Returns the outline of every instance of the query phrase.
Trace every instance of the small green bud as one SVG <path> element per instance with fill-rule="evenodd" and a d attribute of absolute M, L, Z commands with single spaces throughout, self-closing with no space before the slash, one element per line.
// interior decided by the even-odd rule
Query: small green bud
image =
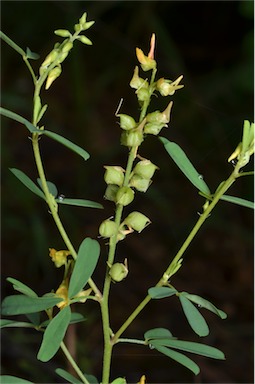
<path fill-rule="evenodd" d="M 105 182 L 108 184 L 114 184 L 120 186 L 122 186 L 124 179 L 124 170 L 122 167 L 118 166 L 105 166 L 106 171 L 104 177 Z"/>
<path fill-rule="evenodd" d="M 123 136 L 124 141 L 122 141 L 122 144 L 127 146 L 130 147 L 138 147 L 142 142 L 144 138 L 143 137 L 143 132 L 139 131 L 135 129 L 136 130 L 125 132 L 124 131 L 125 135 L 125 140 Z M 125 145 L 124 143 L 125 141 Z"/>
<path fill-rule="evenodd" d="M 147 179 L 151 179 L 153 176 L 156 170 L 156 169 L 160 169 L 149 160 L 145 159 L 143 160 L 138 162 L 135 166 L 133 170 L 133 172 L 143 178 Z"/>
<path fill-rule="evenodd" d="M 106 238 L 110 238 L 112 236 L 116 234 L 117 230 L 117 226 L 115 222 L 111 220 L 107 219 L 102 222 L 99 228 L 99 233 L 102 237 Z"/>
<path fill-rule="evenodd" d="M 48 90 L 51 85 L 56 78 L 59 77 L 62 71 L 61 66 L 58 66 L 54 68 L 49 72 L 49 74 L 47 78 L 45 89 Z"/>
<path fill-rule="evenodd" d="M 134 191 L 129 187 L 120 187 L 116 194 L 116 203 L 125 206 L 129 204 L 133 201 L 134 197 Z"/>
<path fill-rule="evenodd" d="M 128 215 L 124 222 L 128 227 L 130 227 L 136 231 L 141 232 L 145 227 L 151 223 L 151 222 L 148 217 L 147 217 L 141 213 L 136 211 L 134 211 Z"/>
<path fill-rule="evenodd" d="M 62 51 L 58 58 L 57 63 L 59 64 L 63 62 L 65 60 L 69 53 L 69 51 Z"/>
<path fill-rule="evenodd" d="M 130 87 L 136 89 L 140 88 L 144 83 L 145 87 L 147 82 L 147 86 L 148 84 L 147 80 L 145 80 L 139 77 L 139 71 L 138 66 L 136 66 L 134 72 L 133 76 L 130 82 Z"/>
<path fill-rule="evenodd" d="M 78 35 L 77 40 L 78 40 L 82 42 L 84 44 L 88 45 L 92 45 L 92 41 L 90 39 L 83 35 L 79 36 Z"/>
<path fill-rule="evenodd" d="M 124 114 L 119 114 L 116 116 L 120 117 L 120 127 L 124 130 L 129 130 L 135 128 L 137 124 L 136 124 L 135 120 L 131 116 Z"/>
<path fill-rule="evenodd" d="M 109 184 L 106 189 L 104 196 L 105 199 L 107 200 L 116 202 L 116 194 L 119 189 L 119 187 L 117 185 Z"/>
<path fill-rule="evenodd" d="M 46 57 L 41 66 L 41 68 L 46 67 L 48 67 L 57 57 L 59 53 L 58 50 L 54 49 L 46 56 Z"/>
<path fill-rule="evenodd" d="M 86 23 L 87 15 L 87 14 L 85 11 L 79 20 L 79 24 L 82 25 Z"/>
<path fill-rule="evenodd" d="M 64 53 L 68 52 L 72 49 L 73 45 L 74 44 L 70 41 L 69 41 L 65 44 L 64 45 L 62 49 L 62 53 Z"/>
<path fill-rule="evenodd" d="M 132 188 L 133 187 L 140 192 L 146 192 L 150 185 L 152 181 L 150 179 L 146 179 L 136 174 L 134 174 L 131 178 L 129 184 Z"/>
<path fill-rule="evenodd" d="M 149 134 L 151 134 L 157 136 L 159 134 L 163 127 L 167 127 L 167 124 L 161 124 L 151 123 L 147 123 L 144 128 L 144 133 Z"/>
<path fill-rule="evenodd" d="M 127 259 L 125 259 L 124 264 L 122 263 L 116 263 L 111 266 L 109 273 L 113 281 L 118 282 L 122 281 L 127 275 L 128 273 L 127 263 Z"/>
<path fill-rule="evenodd" d="M 64 37 L 70 37 L 71 35 L 71 34 L 68 30 L 62 29 L 57 29 L 59 30 L 55 30 L 54 32 L 57 36 Z"/>
<path fill-rule="evenodd" d="M 156 88 L 160 93 L 163 96 L 173 95 L 175 92 L 175 91 L 184 87 L 184 85 L 179 85 L 179 84 L 183 77 L 183 75 L 180 75 L 175 81 L 167 80 L 163 78 L 161 78 L 157 81 L 156 86 Z"/>

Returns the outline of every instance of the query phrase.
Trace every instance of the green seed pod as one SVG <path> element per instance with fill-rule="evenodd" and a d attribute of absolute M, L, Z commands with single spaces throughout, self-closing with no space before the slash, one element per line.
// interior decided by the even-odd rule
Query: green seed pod
<path fill-rule="evenodd" d="M 136 231 L 141 232 L 145 227 L 151 223 L 150 219 L 141 213 L 136 211 L 130 213 L 124 221 L 127 226 L 130 227 Z"/>
<path fill-rule="evenodd" d="M 117 185 L 109 184 L 106 189 L 104 196 L 105 199 L 107 200 L 116 202 L 116 194 L 119 189 L 119 187 Z"/>
<path fill-rule="evenodd" d="M 106 171 L 104 177 L 105 182 L 108 184 L 114 184 L 120 186 L 122 186 L 124 179 L 124 170 L 122 167 L 118 166 L 105 166 Z"/>
<path fill-rule="evenodd" d="M 120 127 L 124 130 L 129 130 L 135 128 L 137 124 L 136 123 L 134 119 L 130 116 L 125 114 L 119 114 L 116 116 L 120 117 Z"/>
<path fill-rule="evenodd" d="M 149 100 L 150 96 L 150 95 L 149 91 L 147 87 L 142 86 L 141 88 L 137 89 L 136 93 L 139 101 L 144 101 Z"/>
<path fill-rule="evenodd" d="M 136 174 L 134 174 L 130 180 L 129 184 L 130 186 L 135 188 L 140 192 L 146 192 L 150 185 L 152 181 L 149 179 L 142 178 L 142 177 Z"/>
<path fill-rule="evenodd" d="M 62 29 L 57 29 L 59 30 L 55 30 L 54 32 L 57 36 L 64 37 L 70 37 L 71 35 L 71 34 L 68 30 Z"/>
<path fill-rule="evenodd" d="M 145 86 L 149 85 L 148 84 L 147 80 L 145 80 L 139 77 L 139 70 L 138 66 L 136 66 L 134 72 L 133 76 L 130 82 L 130 87 L 136 89 L 140 88 L 144 83 Z"/>
<path fill-rule="evenodd" d="M 165 124 L 168 122 L 165 119 L 165 118 L 164 114 L 159 111 L 155 111 L 155 112 L 150 113 L 147 115 L 147 119 L 146 119 L 148 123 L 161 124 Z"/>
<path fill-rule="evenodd" d="M 151 134 L 157 136 L 159 134 L 163 127 L 167 127 L 167 125 L 165 124 L 148 123 L 147 123 L 144 128 L 144 133 L 149 134 Z"/>
<path fill-rule="evenodd" d="M 99 233 L 102 237 L 106 238 L 110 238 L 112 236 L 116 234 L 117 230 L 117 226 L 115 222 L 111 220 L 107 219 L 102 222 L 99 228 Z"/>
<path fill-rule="evenodd" d="M 116 203 L 125 206 L 129 204 L 133 201 L 134 197 L 134 191 L 129 187 L 120 187 L 116 194 Z"/>
<path fill-rule="evenodd" d="M 144 138 L 143 137 L 143 132 L 137 130 L 133 130 L 128 132 L 126 138 L 126 142 L 128 147 L 135 147 L 139 146 L 142 142 Z"/>
<path fill-rule="evenodd" d="M 152 178 L 154 174 L 156 169 L 160 169 L 149 160 L 145 159 L 143 160 L 138 162 L 135 166 L 133 172 L 141 177 L 145 179 L 150 179 Z"/>
<path fill-rule="evenodd" d="M 49 74 L 47 78 L 45 89 L 48 90 L 51 85 L 56 78 L 59 77 L 62 71 L 61 66 L 58 66 L 54 68 L 49 72 Z"/>
<path fill-rule="evenodd" d="M 126 260 L 123 262 L 126 264 L 118 263 L 113 264 L 111 268 L 110 269 L 109 274 L 111 277 L 115 282 L 119 282 L 123 280 L 127 275 L 128 274 L 128 270 Z"/>

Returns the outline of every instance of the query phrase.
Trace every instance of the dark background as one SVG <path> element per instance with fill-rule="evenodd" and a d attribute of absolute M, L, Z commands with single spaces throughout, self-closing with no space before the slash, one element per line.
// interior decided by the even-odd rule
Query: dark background
<path fill-rule="evenodd" d="M 64 196 L 91 199 L 104 204 L 104 211 L 63 206 L 59 212 L 76 249 L 86 236 L 97 237 L 100 222 L 113 214 L 113 205 L 103 200 L 105 185 L 103 179 L 104 165 L 125 165 L 127 153 L 126 148 L 119 145 L 120 129 L 114 114 L 121 97 L 125 98 L 121 111 L 137 118 L 139 114 L 136 98 L 129 85 L 136 63 L 135 46 L 148 52 L 151 33 L 156 32 L 156 57 L 158 64 L 158 76 L 174 79 L 183 73 L 185 88 L 174 95 L 172 122 L 161 134 L 182 146 L 195 166 L 203 175 L 212 191 L 231 173 L 233 167 L 226 161 L 240 140 L 244 118 L 253 121 L 253 1 L 133 1 L 2 1 L 2 30 L 20 46 L 39 53 L 43 60 L 58 39 L 52 32 L 57 28 L 72 28 L 84 11 L 88 11 L 88 20 L 96 20 L 96 24 L 86 33 L 94 45 L 89 47 L 77 43 L 63 66 L 63 74 L 42 97 L 50 105 L 43 121 L 47 129 L 60 133 L 82 146 L 92 155 L 88 163 L 47 137 L 40 140 L 48 180 L 53 181 Z M 207 343 L 220 349 L 226 354 L 226 361 L 215 361 L 194 356 L 202 371 L 197 377 L 170 359 L 140 346 L 120 345 L 115 347 L 111 378 L 125 376 L 128 382 L 137 382 L 144 373 L 148 383 L 253 383 L 253 214 L 251 210 L 222 202 L 217 207 L 185 254 L 183 267 L 172 282 L 179 291 L 186 291 L 203 296 L 228 313 L 228 317 L 224 322 L 209 312 L 203 311 L 210 328 L 210 335 L 201 340 L 189 328 L 176 297 L 151 302 L 123 336 L 142 338 L 144 331 L 156 327 L 167 327 L 177 338 Z M 139 235 L 134 234 L 119 245 L 116 258 L 120 261 L 128 257 L 130 273 L 125 281 L 112 287 L 112 329 L 117 329 L 144 296 L 148 287 L 153 286 L 188 234 L 197 219 L 203 200 L 174 164 L 155 137 L 148 137 L 139 153 L 160 167 L 147 194 L 137 193 L 131 209 L 137 209 L 151 218 L 152 224 Z M 48 247 L 62 249 L 64 245 L 43 202 L 23 187 L 7 168 L 18 167 L 35 181 L 37 176 L 27 131 L 19 124 L 3 117 L 2 125 L 2 296 L 15 293 L 5 279 L 10 276 L 22 281 L 41 295 L 57 288 L 61 281 L 62 271 L 55 269 L 48 255 Z M 57 367 L 66 368 L 61 352 L 47 364 L 39 363 L 36 358 L 42 336 L 34 331 L 15 329 L 4 329 L 2 333 L 2 373 L 16 375 L 38 383 L 61 382 L 54 372 Z M 2 42 L 2 105 L 27 118 L 31 117 L 32 82 L 29 74 L 19 55 Z M 93 302 L 75 308 L 88 317 L 86 323 L 72 328 L 70 339 L 76 344 L 79 364 L 84 371 L 101 377 L 102 339 L 99 307 Z M 231 189 L 230 194 L 253 200 L 253 184 L 251 176 L 239 180 Z M 100 288 L 102 287 L 107 247 L 101 238 L 102 249 L 100 261 L 94 277 Z M 154 98 L 152 108 L 163 110 L 170 98 Z M 37 70 L 41 61 L 32 63 Z"/>

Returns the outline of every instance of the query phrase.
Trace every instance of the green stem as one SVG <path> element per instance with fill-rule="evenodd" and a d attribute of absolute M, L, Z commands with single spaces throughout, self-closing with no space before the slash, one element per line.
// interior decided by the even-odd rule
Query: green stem
<path fill-rule="evenodd" d="M 89 382 L 83 374 L 77 365 L 67 348 L 64 343 L 65 342 L 61 342 L 60 346 L 67 359 L 77 374 L 84 384 L 90 384 Z"/>
<path fill-rule="evenodd" d="M 235 181 L 239 174 L 239 167 L 236 167 L 230 176 L 221 187 L 214 196 L 213 200 L 201 215 L 190 233 L 184 242 L 182 246 L 168 267 L 165 271 L 161 278 L 155 286 L 163 286 L 166 282 L 173 265 L 175 265 L 179 261 L 199 230 L 214 208 L 220 199 L 222 195 L 226 192 Z M 122 334 L 150 301 L 152 299 L 148 294 L 145 298 L 137 307 L 119 329 L 115 334 L 112 340 L 112 342 L 114 345 Z"/>
<path fill-rule="evenodd" d="M 146 345 L 145 341 L 143 340 L 134 339 L 126 338 L 119 338 L 117 342 L 118 343 L 131 343 L 135 344 Z"/>

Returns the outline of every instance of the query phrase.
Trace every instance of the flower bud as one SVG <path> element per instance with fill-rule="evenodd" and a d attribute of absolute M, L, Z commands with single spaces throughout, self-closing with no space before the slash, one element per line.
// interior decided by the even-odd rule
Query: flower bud
<path fill-rule="evenodd" d="M 130 82 L 130 87 L 136 89 L 140 88 L 143 84 L 143 83 L 147 82 L 147 81 L 139 77 L 139 71 L 138 66 L 136 66 L 134 72 L 133 76 Z"/>
<path fill-rule="evenodd" d="M 49 89 L 49 88 L 56 78 L 60 76 L 61 72 L 62 71 L 61 66 L 58 66 L 54 68 L 50 71 L 48 76 L 47 79 L 45 88 L 46 90 Z"/>
<path fill-rule="evenodd" d="M 134 119 L 130 116 L 125 114 L 119 114 L 118 117 L 120 117 L 120 127 L 124 130 L 129 130 L 135 128 L 137 124 L 136 123 Z"/>
<path fill-rule="evenodd" d="M 116 198 L 116 203 L 125 206 L 129 204 L 133 201 L 134 197 L 134 191 L 129 187 L 122 187 L 117 191 Z"/>
<path fill-rule="evenodd" d="M 52 259 L 52 260 L 57 268 L 61 267 L 61 266 L 66 264 L 68 254 L 69 256 L 70 254 L 71 253 L 67 250 L 61 250 L 57 251 L 57 250 L 53 248 L 49 248 L 49 254 Z"/>
<path fill-rule="evenodd" d="M 109 184 L 106 189 L 104 196 L 105 199 L 107 200 L 116 202 L 116 194 L 119 188 L 117 185 Z"/>
<path fill-rule="evenodd" d="M 152 178 L 154 174 L 156 169 L 160 169 L 149 160 L 145 159 L 143 160 L 138 162 L 135 166 L 133 170 L 133 172 L 141 177 L 146 179 L 150 179 Z"/>
<path fill-rule="evenodd" d="M 140 192 L 146 192 L 150 185 L 152 181 L 150 179 L 146 179 L 136 174 L 134 174 L 131 178 L 129 184 L 132 188 L 133 187 Z"/>
<path fill-rule="evenodd" d="M 90 39 L 83 35 L 79 36 L 76 38 L 84 44 L 87 45 L 92 45 L 92 41 Z"/>
<path fill-rule="evenodd" d="M 184 85 L 179 85 L 180 81 L 182 80 L 183 76 L 181 75 L 175 81 L 167 80 L 163 79 L 165 78 L 160 78 L 156 83 L 156 88 L 160 93 L 163 96 L 173 95 L 175 92 L 175 91 L 184 87 Z"/>
<path fill-rule="evenodd" d="M 152 58 L 148 56 L 145 56 L 143 52 L 140 48 L 136 48 L 136 53 L 138 60 L 140 63 L 143 70 L 143 71 L 147 71 L 156 68 L 156 61 Z"/>
<path fill-rule="evenodd" d="M 143 134 L 139 129 L 139 131 L 137 129 L 130 131 L 126 131 L 122 133 L 121 138 L 121 144 L 130 147 L 134 147 L 138 146 L 142 143 L 143 139 Z"/>
<path fill-rule="evenodd" d="M 62 29 L 57 29 L 59 30 L 55 30 L 54 32 L 57 36 L 64 37 L 70 37 L 71 35 L 71 34 L 68 30 Z"/>
<path fill-rule="evenodd" d="M 57 57 L 59 52 L 55 49 L 53 49 L 46 57 L 41 66 L 41 68 L 44 67 L 48 67 Z"/>
<path fill-rule="evenodd" d="M 163 127 L 167 127 L 167 124 L 161 124 L 151 123 L 147 123 L 144 128 L 144 133 L 149 134 L 151 134 L 157 136 L 159 134 Z"/>
<path fill-rule="evenodd" d="M 66 42 L 68 43 L 65 43 L 62 49 L 63 54 L 64 53 L 68 52 L 72 49 L 73 45 L 74 44 L 70 41 Z"/>
<path fill-rule="evenodd" d="M 102 222 L 99 228 L 99 233 L 102 237 L 107 238 L 109 238 L 116 234 L 117 230 L 118 229 L 116 224 L 114 221 L 107 219 Z"/>
<path fill-rule="evenodd" d="M 122 167 L 107 165 L 104 167 L 106 170 L 104 175 L 104 179 L 107 185 L 108 184 L 115 184 L 120 186 L 123 184 L 124 178 L 124 171 L 125 171 Z"/>
<path fill-rule="evenodd" d="M 114 263 L 110 269 L 109 274 L 111 277 L 113 281 L 118 282 L 122 281 L 127 275 L 128 273 L 127 263 L 127 259 L 125 259 L 124 264 L 122 263 Z"/>
<path fill-rule="evenodd" d="M 130 213 L 124 221 L 127 226 L 139 232 L 141 232 L 145 227 L 151 223 L 151 222 L 148 217 L 147 217 L 141 213 L 136 211 L 135 211 L 131 213 Z"/>

